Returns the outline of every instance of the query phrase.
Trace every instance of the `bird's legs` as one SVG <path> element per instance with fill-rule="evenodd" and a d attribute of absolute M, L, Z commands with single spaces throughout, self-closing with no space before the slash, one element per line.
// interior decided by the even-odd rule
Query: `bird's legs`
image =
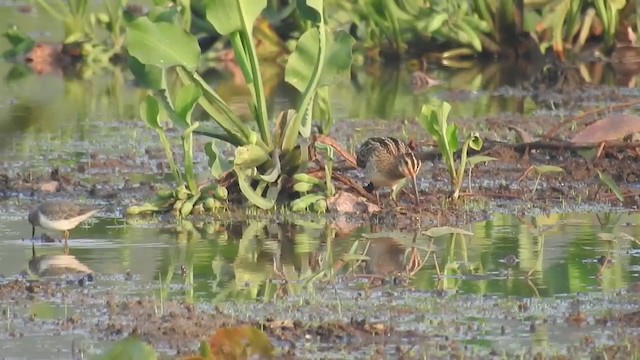
<path fill-rule="evenodd" d="M 67 241 L 69 237 L 69 233 L 67 229 L 66 231 L 65 229 L 63 237 L 64 241 L 64 251 L 65 255 L 68 255 L 69 251 L 68 245 Z"/>

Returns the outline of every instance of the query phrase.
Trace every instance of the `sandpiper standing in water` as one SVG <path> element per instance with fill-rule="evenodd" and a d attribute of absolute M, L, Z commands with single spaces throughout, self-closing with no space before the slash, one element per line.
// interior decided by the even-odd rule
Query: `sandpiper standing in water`
<path fill-rule="evenodd" d="M 391 199 L 397 204 L 395 197 L 396 187 L 406 178 L 412 178 L 415 194 L 415 201 L 417 206 L 419 206 L 419 195 L 416 177 L 422 164 L 420 160 L 416 157 L 412 149 L 405 143 L 393 137 L 373 137 L 366 140 L 356 151 L 356 160 L 357 166 L 365 170 L 365 175 L 370 182 L 367 188 L 372 189 L 375 187 L 391 187 Z M 376 190 L 377 201 L 380 205 L 379 195 Z"/>
<path fill-rule="evenodd" d="M 32 238 L 35 238 L 35 229 L 37 225 L 48 230 L 63 231 L 64 235 L 64 241 L 65 251 L 68 251 L 67 241 L 69 237 L 69 231 L 77 226 L 82 222 L 97 213 L 99 209 L 91 207 L 82 207 L 71 202 L 59 200 L 42 202 L 38 207 L 30 212 L 28 216 L 28 220 L 32 226 Z"/>

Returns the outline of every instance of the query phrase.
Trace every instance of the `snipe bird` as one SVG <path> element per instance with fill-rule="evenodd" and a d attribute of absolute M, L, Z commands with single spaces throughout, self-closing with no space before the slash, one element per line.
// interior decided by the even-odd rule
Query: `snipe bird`
<path fill-rule="evenodd" d="M 32 238 L 35 237 L 35 228 L 38 226 L 48 230 L 63 231 L 64 235 L 64 240 L 65 250 L 68 250 L 67 241 L 69 237 L 69 231 L 77 226 L 82 222 L 89 218 L 99 211 L 99 209 L 90 207 L 82 207 L 71 202 L 65 201 L 55 200 L 41 203 L 38 207 L 31 211 L 28 216 L 28 220 L 32 226 Z"/>
<path fill-rule="evenodd" d="M 412 178 L 414 188 L 416 205 L 419 205 L 419 196 L 417 182 L 416 178 L 422 164 L 420 160 L 416 157 L 412 149 L 405 143 L 393 137 L 373 137 L 366 140 L 356 151 L 356 160 L 357 166 L 364 169 L 365 175 L 370 182 L 367 187 L 372 191 L 376 187 L 391 187 L 391 198 L 397 205 L 396 196 L 396 188 L 405 178 Z M 376 195 L 379 205 L 380 203 L 378 191 L 376 191 Z"/>

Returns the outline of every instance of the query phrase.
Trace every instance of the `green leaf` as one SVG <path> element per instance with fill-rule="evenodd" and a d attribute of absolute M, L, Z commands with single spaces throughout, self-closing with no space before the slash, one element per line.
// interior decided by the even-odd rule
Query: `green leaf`
<path fill-rule="evenodd" d="M 285 71 L 285 81 L 289 83 L 301 92 L 304 92 L 311 80 L 316 63 L 319 50 L 319 32 L 315 27 L 306 31 L 297 42 L 295 51 L 291 54 L 287 63 Z M 330 85 L 349 76 L 352 59 L 352 50 L 355 40 L 347 33 L 343 31 L 339 31 L 334 37 L 327 33 L 327 48 L 324 59 L 324 66 L 320 75 L 318 87 Z"/>
<path fill-rule="evenodd" d="M 281 187 L 281 181 L 278 182 L 269 186 L 266 197 L 262 197 L 262 191 L 256 191 L 251 185 L 251 177 L 247 174 L 252 170 L 246 170 L 235 168 L 234 169 L 237 175 L 239 187 L 242 192 L 249 201 L 255 205 L 263 209 L 271 209 L 274 205 Z M 263 189 L 266 182 L 261 181 L 257 188 L 258 189 Z"/>
<path fill-rule="evenodd" d="M 422 232 L 422 234 L 426 235 L 433 238 L 445 235 L 454 234 L 458 234 L 471 236 L 474 235 L 473 233 L 463 229 L 445 226 L 441 227 L 434 227 Z"/>
<path fill-rule="evenodd" d="M 478 132 L 472 132 L 470 135 L 470 139 L 469 147 L 477 151 L 481 149 L 483 145 L 483 141 L 480 136 Z"/>
<path fill-rule="evenodd" d="M 475 166 L 476 164 L 489 162 L 492 161 L 496 161 L 497 159 L 492 157 L 480 155 L 476 155 L 478 156 L 473 156 L 468 158 L 467 160 L 470 166 Z"/>
<path fill-rule="evenodd" d="M 235 151 L 234 167 L 241 168 L 245 169 L 252 168 L 259 166 L 266 162 L 269 158 L 269 154 L 265 152 L 262 148 L 256 145 L 251 144 L 243 146 L 237 147 Z"/>
<path fill-rule="evenodd" d="M 426 35 L 430 35 L 439 29 L 443 24 L 449 17 L 449 13 L 440 12 L 442 13 L 436 13 L 436 15 L 431 18 L 426 22 L 426 26 L 425 26 L 420 30 Z"/>
<path fill-rule="evenodd" d="M 164 74 L 163 69 L 153 65 L 146 65 L 140 62 L 138 59 L 131 55 L 127 57 L 128 66 L 131 72 L 134 76 L 139 86 L 147 89 L 158 90 L 164 88 Z"/>
<path fill-rule="evenodd" d="M 303 19 L 311 21 L 316 24 L 321 22 L 323 17 L 323 0 L 297 0 L 297 9 L 300 15 Z"/>
<path fill-rule="evenodd" d="M 203 94 L 199 86 L 193 83 L 189 83 L 177 91 L 175 103 L 175 111 L 177 116 L 184 121 L 184 125 L 188 127 L 191 123 L 190 116 L 191 118 L 191 113 L 195 105 Z"/>
<path fill-rule="evenodd" d="M 291 202 L 289 206 L 292 211 L 299 212 L 307 211 L 309 207 L 315 203 L 315 202 L 326 198 L 322 195 L 314 194 L 308 194 L 297 199 Z"/>
<path fill-rule="evenodd" d="M 239 31 L 243 29 L 252 29 L 255 21 L 267 4 L 267 0 L 211 0 L 206 3 L 206 18 L 221 35 L 228 35 L 235 31 Z"/>
<path fill-rule="evenodd" d="M 311 189 L 312 191 L 313 186 L 312 184 L 305 182 L 299 182 L 293 185 L 293 187 L 294 191 L 304 193 L 309 192 Z"/>
<path fill-rule="evenodd" d="M 127 338 L 116 343 L 110 348 L 108 352 L 100 356 L 96 357 L 96 359 L 103 360 L 153 360 L 157 359 L 157 355 L 154 349 L 149 345 L 135 338 Z"/>
<path fill-rule="evenodd" d="M 162 128 L 159 123 L 159 105 L 157 99 L 150 95 L 147 95 L 143 101 L 140 106 L 140 115 L 144 122 L 152 129 L 161 130 Z"/>
<path fill-rule="evenodd" d="M 620 201 L 624 201 L 624 197 L 621 190 L 617 184 L 615 182 L 608 174 L 604 173 L 603 173 L 598 170 L 598 174 L 600 181 L 609 187 L 609 188 L 616 196 Z"/>
<path fill-rule="evenodd" d="M 533 166 L 534 169 L 538 174 L 543 175 L 549 173 L 559 173 L 564 172 L 564 169 L 560 167 L 549 165 L 541 165 L 539 166 Z"/>
<path fill-rule="evenodd" d="M 7 60 L 12 59 L 26 54 L 35 46 L 35 42 L 32 38 L 27 35 L 20 32 L 15 25 L 9 28 L 3 35 L 11 45 L 11 48 L 3 53 L 3 58 Z"/>
<path fill-rule="evenodd" d="M 259 174 L 260 178 L 265 181 L 271 183 L 275 182 L 281 174 L 281 165 L 279 157 L 279 150 L 274 150 L 270 158 L 271 158 L 273 163 L 269 169 L 265 174 Z"/>
<path fill-rule="evenodd" d="M 176 23 L 178 19 L 179 12 L 176 6 L 174 6 L 166 10 L 165 7 L 154 7 L 148 12 L 147 16 L 152 22 L 157 23 L 161 22 L 172 23 Z"/>
<path fill-rule="evenodd" d="M 156 23 L 151 22 L 147 17 L 141 17 L 129 24 L 126 32 L 127 46 L 129 53 L 135 57 L 144 64 L 154 65 L 165 69 L 173 66 L 180 65 L 190 70 L 195 70 L 198 64 L 200 53 L 200 48 L 195 37 L 185 31 L 179 26 L 175 24 L 162 22 Z"/>
<path fill-rule="evenodd" d="M 220 179 L 222 175 L 229 171 L 233 168 L 232 164 L 220 154 L 216 146 L 211 142 L 207 142 L 204 147 L 205 153 L 208 158 L 208 163 L 212 176 L 216 179 Z"/>

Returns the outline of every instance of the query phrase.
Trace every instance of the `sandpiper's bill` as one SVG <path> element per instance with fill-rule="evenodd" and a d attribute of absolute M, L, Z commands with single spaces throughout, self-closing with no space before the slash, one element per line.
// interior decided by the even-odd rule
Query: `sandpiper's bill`
<path fill-rule="evenodd" d="M 35 229 L 37 225 L 47 230 L 64 231 L 65 250 L 67 247 L 67 241 L 69 237 L 69 231 L 99 211 L 99 209 L 91 207 L 82 207 L 71 202 L 59 200 L 42 202 L 38 207 L 30 212 L 28 216 L 28 220 L 32 226 L 32 238 L 35 238 Z"/>

